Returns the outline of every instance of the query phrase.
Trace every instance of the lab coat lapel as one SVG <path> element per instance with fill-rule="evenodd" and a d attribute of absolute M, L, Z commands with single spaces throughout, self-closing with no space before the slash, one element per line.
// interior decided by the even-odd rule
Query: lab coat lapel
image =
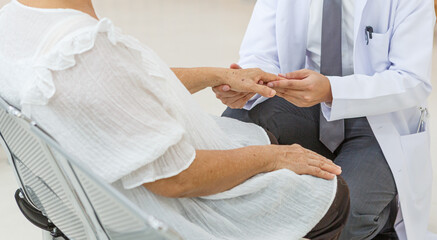
<path fill-rule="evenodd" d="M 355 74 L 363 74 L 365 73 L 365 69 L 363 68 L 363 64 L 361 64 L 362 58 L 363 57 L 362 48 L 358 47 L 364 44 L 365 39 L 364 39 L 363 35 L 364 30 L 362 26 L 362 21 L 365 8 L 367 4 L 368 0 L 355 0 L 355 9 L 354 30 L 354 70 Z"/>
<path fill-rule="evenodd" d="M 355 0 L 355 13 L 354 28 L 355 44 L 357 41 L 358 34 L 360 30 L 361 22 L 364 10 L 368 0 Z"/>
<path fill-rule="evenodd" d="M 305 68 L 306 53 L 308 29 L 309 12 L 311 0 L 296 0 L 294 1 L 284 0 L 278 2 L 277 30 L 278 36 L 277 36 L 279 59 L 282 73 L 290 72 Z"/>

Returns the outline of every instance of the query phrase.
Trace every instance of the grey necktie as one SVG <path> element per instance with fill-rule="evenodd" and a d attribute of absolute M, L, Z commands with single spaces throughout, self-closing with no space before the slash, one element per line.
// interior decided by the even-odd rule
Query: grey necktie
<path fill-rule="evenodd" d="M 342 0 L 324 0 L 323 9 L 322 37 L 321 46 L 321 60 L 320 73 L 327 76 L 342 76 L 342 32 Z M 340 120 L 329 122 L 327 121 L 321 111 L 320 118 L 320 141 L 329 149 L 334 152 L 344 140 L 344 120 Z"/>

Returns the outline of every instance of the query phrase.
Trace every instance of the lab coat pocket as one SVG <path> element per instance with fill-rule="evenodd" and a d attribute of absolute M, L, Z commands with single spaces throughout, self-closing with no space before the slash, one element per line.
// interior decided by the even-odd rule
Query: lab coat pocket
<path fill-rule="evenodd" d="M 387 31 L 386 33 L 373 33 L 371 39 L 369 35 L 369 41 L 367 47 L 369 52 L 370 62 L 375 72 L 380 72 L 384 71 L 388 69 L 390 65 L 389 58 L 389 50 L 391 34 L 391 31 Z"/>
<path fill-rule="evenodd" d="M 431 191 L 432 177 L 432 171 L 430 151 L 429 130 L 422 131 L 424 132 L 401 136 L 401 141 L 404 157 L 403 170 L 404 182 L 405 186 L 408 186 L 408 191 L 411 195 L 410 197 L 419 202 L 423 201 L 424 197 L 422 197 Z"/>

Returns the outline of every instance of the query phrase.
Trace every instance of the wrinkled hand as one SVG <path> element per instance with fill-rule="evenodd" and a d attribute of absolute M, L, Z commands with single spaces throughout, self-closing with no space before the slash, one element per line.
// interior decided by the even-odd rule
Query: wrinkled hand
<path fill-rule="evenodd" d="M 214 93 L 215 93 L 217 98 L 224 104 L 233 109 L 239 109 L 243 108 L 246 104 L 255 94 L 256 93 L 241 92 L 237 92 L 232 90 L 231 91 L 229 86 L 225 85 L 221 85 L 213 88 Z"/>
<path fill-rule="evenodd" d="M 269 145 L 270 149 L 274 155 L 272 159 L 273 159 L 272 171 L 283 169 L 288 169 L 300 175 L 310 175 L 321 178 L 325 179 L 330 180 L 334 179 L 336 175 L 340 175 L 342 171 L 340 167 L 335 164 L 330 160 L 316 153 L 302 147 L 299 145 L 296 144 L 292 145 Z"/>
<path fill-rule="evenodd" d="M 286 78 L 286 80 L 282 80 L 270 82 L 266 85 L 276 90 L 277 95 L 283 98 L 297 106 L 302 107 L 309 107 L 313 106 L 322 102 L 332 102 L 332 94 L 331 87 L 329 79 L 325 76 L 321 74 L 310 70 L 305 69 L 294 72 L 288 73 L 284 75 L 280 74 L 279 76 Z"/>
<path fill-rule="evenodd" d="M 275 96 L 276 92 L 267 86 L 263 85 L 265 82 L 276 81 L 284 78 L 268 73 L 266 73 L 259 69 L 242 69 L 238 64 L 232 64 L 230 68 L 231 70 L 229 80 L 229 84 L 222 85 L 214 87 L 213 90 L 217 98 L 222 101 L 222 103 L 232 108 L 236 109 L 241 108 L 257 93 L 263 96 L 267 97 L 271 97 Z"/>

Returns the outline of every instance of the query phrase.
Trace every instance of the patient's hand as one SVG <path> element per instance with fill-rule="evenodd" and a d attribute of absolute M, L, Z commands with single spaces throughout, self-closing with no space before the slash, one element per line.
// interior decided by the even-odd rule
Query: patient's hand
<path fill-rule="evenodd" d="M 251 98 L 257 93 L 265 97 L 272 97 L 276 95 L 276 91 L 272 90 L 273 89 L 267 87 L 263 84 L 268 82 L 282 80 L 283 78 L 273 74 L 267 73 L 259 69 L 254 68 L 250 69 L 242 69 L 238 64 L 232 64 L 226 81 L 228 83 L 225 85 L 220 85 L 213 88 L 217 98 L 221 100 L 224 104 L 232 108 L 243 108 L 247 101 Z"/>
<path fill-rule="evenodd" d="M 321 178 L 325 179 L 330 180 L 334 179 L 336 175 L 340 175 L 342 171 L 340 167 L 335 164 L 330 160 L 316 153 L 302 147 L 296 144 L 292 145 L 269 145 L 270 150 L 266 152 L 273 154 L 270 159 L 273 159 L 272 166 L 272 171 L 277 170 L 284 169 L 288 169 L 300 175 L 310 175 Z"/>
<path fill-rule="evenodd" d="M 224 104 L 233 109 L 239 109 L 243 108 L 246 104 L 255 94 L 255 93 L 240 92 L 232 91 L 228 85 L 219 85 L 221 86 L 214 87 L 213 90 L 216 95 L 217 98 Z"/>

